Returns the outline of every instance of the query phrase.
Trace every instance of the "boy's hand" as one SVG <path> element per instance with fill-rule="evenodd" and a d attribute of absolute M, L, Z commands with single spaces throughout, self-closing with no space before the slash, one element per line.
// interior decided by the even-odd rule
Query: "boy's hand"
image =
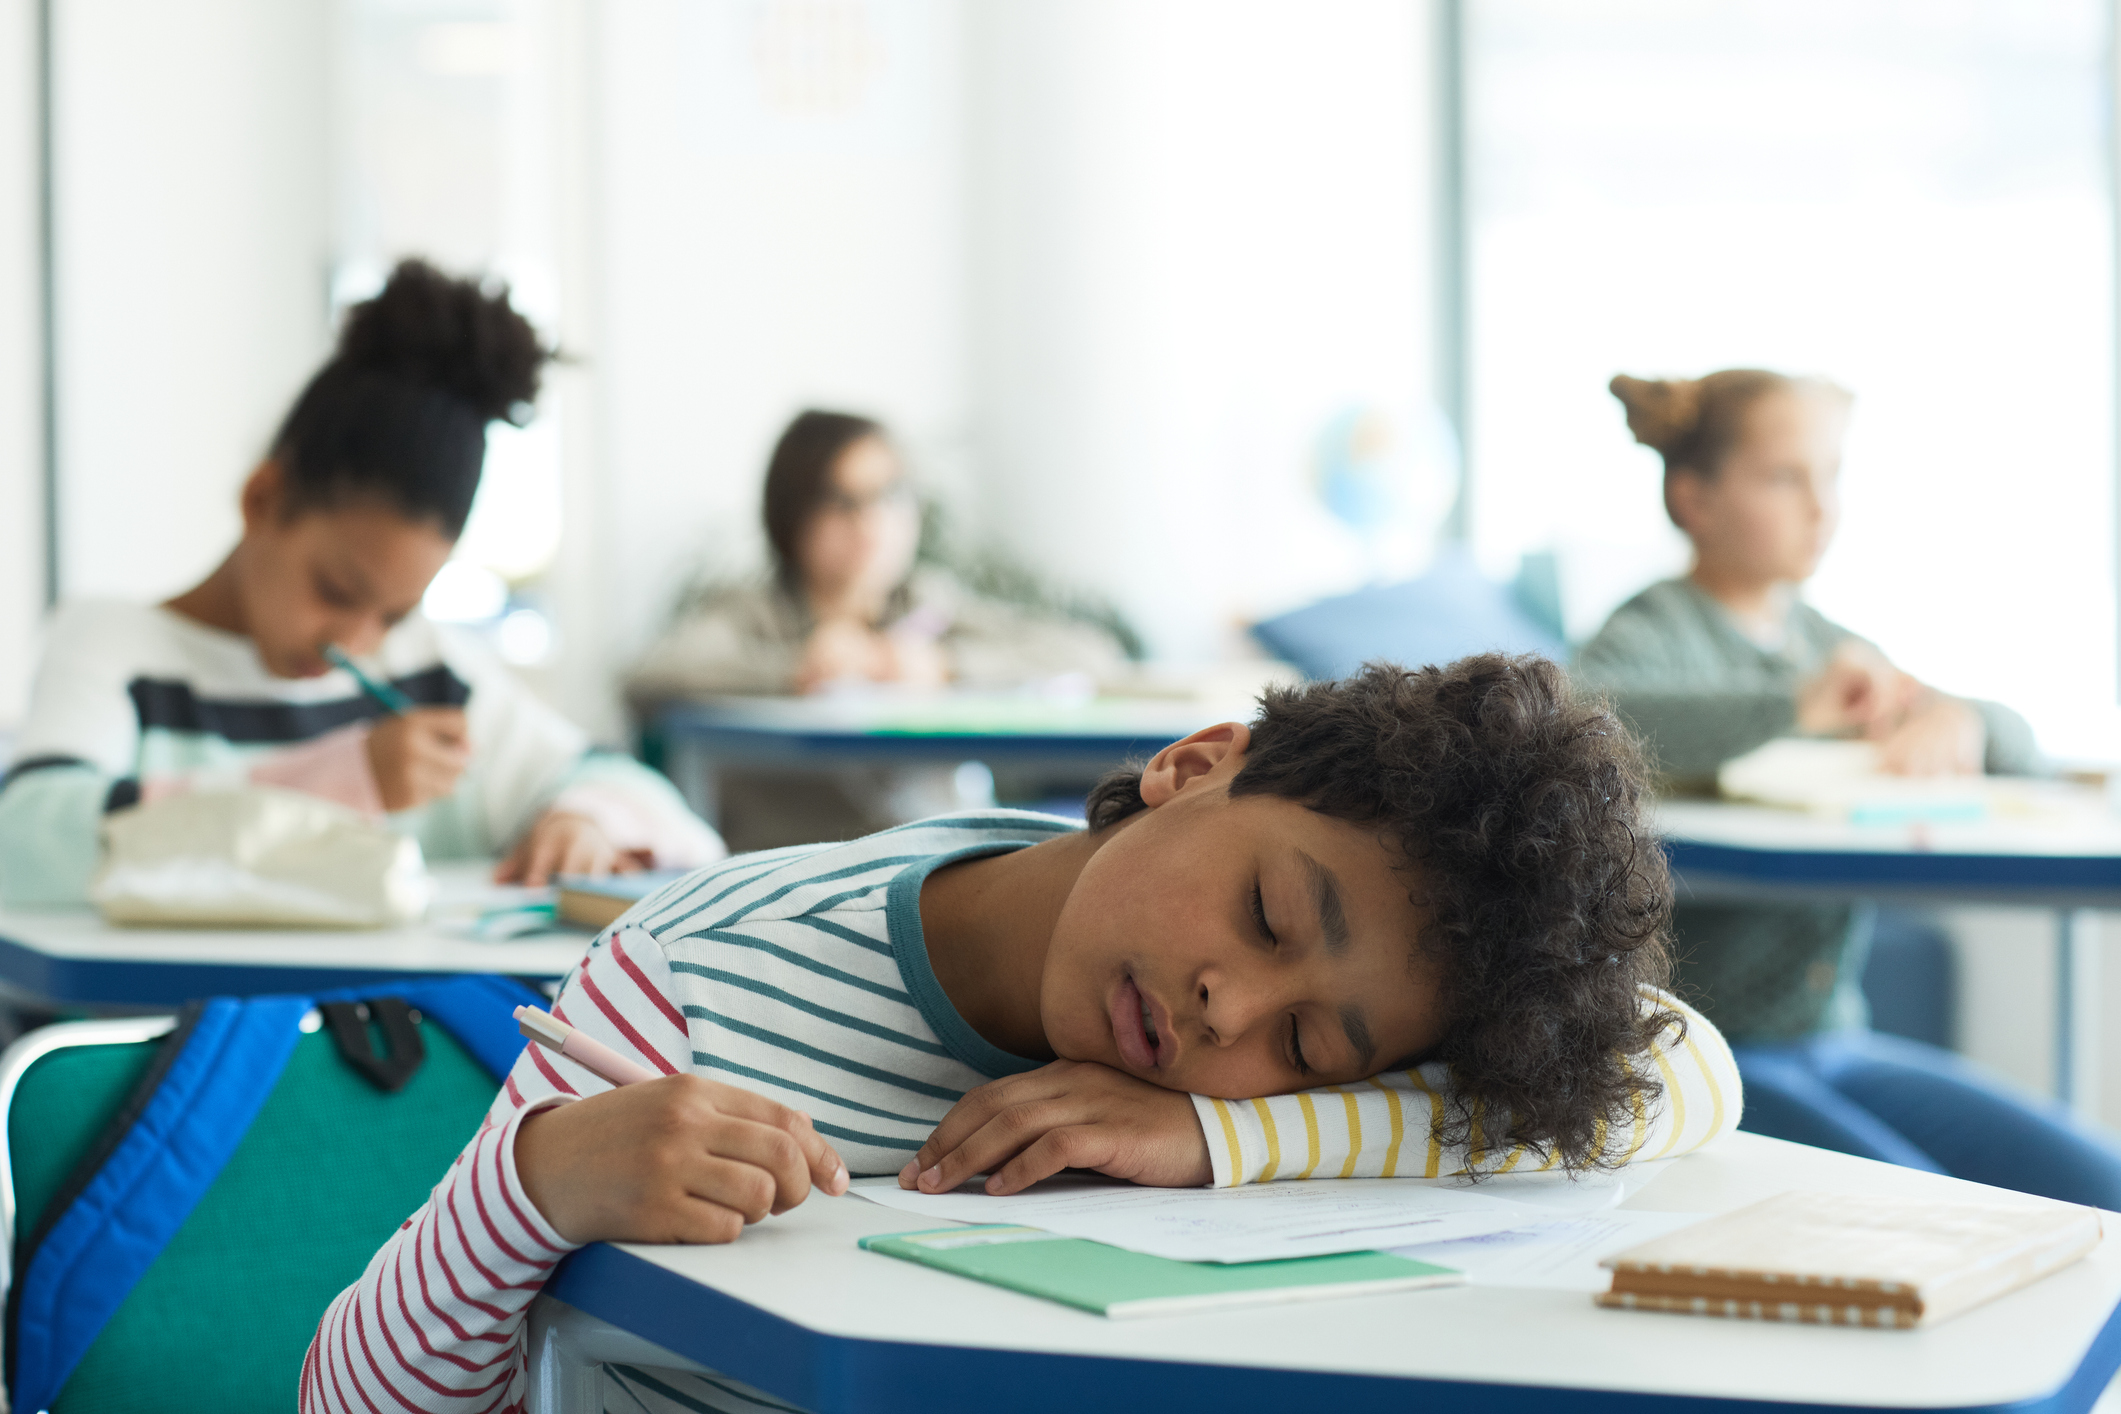
<path fill-rule="evenodd" d="M 970 1091 L 952 1109 L 900 1175 L 900 1187 L 933 1193 L 949 1191 L 980 1171 L 990 1174 L 984 1191 L 999 1196 L 1014 1193 L 1065 1168 L 1084 1168 L 1151 1186 L 1201 1186 L 1212 1181 L 1213 1171 L 1206 1139 L 1189 1095 L 1159 1087 L 1100 1064 L 1061 1060 L 1028 1073 L 997 1080 Z"/>
<path fill-rule="evenodd" d="M 542 814 L 495 870 L 494 882 L 542 887 L 557 873 L 599 876 L 645 868 L 647 862 L 638 851 L 620 851 L 596 822 L 587 815 L 550 809 Z"/>
<path fill-rule="evenodd" d="M 605 1092 L 534 1114 L 518 1130 L 514 1153 L 522 1187 L 556 1232 L 572 1244 L 603 1240 L 669 1243 L 726 1243 L 734 1240 L 746 1225 L 801 1204 L 814 1184 L 835 1196 L 845 1192 L 849 1181 L 844 1161 L 814 1130 L 807 1116 L 748 1091 L 692 1075 L 674 1075 Z"/>
<path fill-rule="evenodd" d="M 1797 729 L 1811 735 L 1838 735 L 1867 729 L 1884 720 L 1893 719 L 1905 712 L 1917 684 L 1871 647 L 1851 639 L 1838 646 L 1820 672 L 1800 687 L 1797 697 Z"/>
<path fill-rule="evenodd" d="M 1986 747 L 1986 727 L 1978 712 L 1961 700 L 1933 693 L 1890 730 L 1876 734 L 1883 766 L 1888 772 L 1911 776 L 1978 775 L 1983 771 Z"/>
<path fill-rule="evenodd" d="M 381 718 L 372 725 L 366 743 L 367 759 L 385 810 L 396 813 L 451 794 L 471 758 L 464 711 L 454 707 L 420 707 L 400 715 Z"/>

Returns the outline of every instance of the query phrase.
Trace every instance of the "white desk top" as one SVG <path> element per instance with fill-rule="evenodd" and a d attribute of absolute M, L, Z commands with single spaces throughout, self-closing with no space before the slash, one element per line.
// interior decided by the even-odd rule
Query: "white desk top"
<path fill-rule="evenodd" d="M 1118 1322 L 858 1249 L 858 1237 L 924 1227 L 907 1215 L 851 1197 L 813 1200 L 748 1232 L 731 1247 L 624 1247 L 633 1256 L 829 1336 L 896 1342 L 1555 1387 L 1902 1408 L 1963 1408 L 2045 1397 L 2070 1378 L 2121 1297 L 2121 1242 L 2113 1236 L 2083 1261 L 2042 1282 L 1928 1330 L 1897 1332 L 1605 1310 L 1576 1293 L 1465 1287 L 1200 1315 Z M 2044 1200 L 1742 1133 L 1677 1162 L 1624 1206 L 1669 1211 L 1722 1212 L 1796 1187 L 2026 1205 Z"/>
<path fill-rule="evenodd" d="M 906 693 L 881 692 L 807 697 L 739 696 L 710 698 L 672 705 L 665 720 L 682 730 L 703 728 L 780 734 L 881 735 L 892 738 L 929 736 L 1134 738 L 1141 736 L 1180 736 L 1229 717 L 1250 715 L 1247 702 L 1187 697 L 1151 698 L 1101 697 L 1075 700 L 1020 693 L 972 692 Z"/>
<path fill-rule="evenodd" d="M 428 923 L 381 930 L 117 927 L 105 922 L 90 908 L 45 910 L 0 909 L 0 940 L 67 963 L 181 965 L 298 970 L 348 969 L 378 971 L 452 973 L 487 972 L 532 977 L 561 977 L 579 958 L 589 942 L 589 933 L 554 933 L 503 941 L 479 941 Z M 440 909 L 480 891 L 487 864 L 446 864 L 434 870 L 443 893 Z"/>
<path fill-rule="evenodd" d="M 1759 850 L 1815 851 L 1856 854 L 2000 855 L 2075 858 L 2121 857 L 2121 817 L 2104 810 L 2013 817 L 2000 815 L 1977 821 L 1859 825 L 1828 816 L 1766 806 L 1696 800 L 1670 800 L 1657 803 L 1652 813 L 1659 833 L 1676 840 Z"/>

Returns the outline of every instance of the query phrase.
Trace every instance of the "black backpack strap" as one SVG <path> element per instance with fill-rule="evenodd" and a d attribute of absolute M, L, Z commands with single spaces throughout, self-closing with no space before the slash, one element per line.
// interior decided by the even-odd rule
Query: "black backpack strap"
<path fill-rule="evenodd" d="M 402 1089 L 425 1059 L 424 1042 L 419 1030 L 420 1015 L 401 998 L 385 996 L 359 1001 L 324 1002 L 317 1004 L 341 1057 L 379 1089 L 389 1094 Z M 371 1021 L 381 1030 L 389 1048 L 387 1055 L 376 1054 Z"/>

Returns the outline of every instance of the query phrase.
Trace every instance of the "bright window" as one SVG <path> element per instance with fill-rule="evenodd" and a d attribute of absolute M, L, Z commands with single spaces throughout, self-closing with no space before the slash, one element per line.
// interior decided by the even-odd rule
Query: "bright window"
<path fill-rule="evenodd" d="M 1616 372 L 1689 375 L 1731 365 L 1826 374 L 1858 395 L 1844 474 L 1844 528 L 1809 593 L 1813 602 L 1936 685 L 2017 705 L 2058 754 L 2116 753 L 2112 205 L 2107 144 L 2106 7 L 2091 0 L 1729 0 L 1710 7 L 1662 0 L 1466 0 L 1474 537 L 1483 558 L 1500 567 L 1526 551 L 1557 551 L 1572 637 L 1585 637 L 1621 597 L 1685 564 L 1683 543 L 1663 519 L 1655 454 L 1633 445 L 1605 383 Z"/>

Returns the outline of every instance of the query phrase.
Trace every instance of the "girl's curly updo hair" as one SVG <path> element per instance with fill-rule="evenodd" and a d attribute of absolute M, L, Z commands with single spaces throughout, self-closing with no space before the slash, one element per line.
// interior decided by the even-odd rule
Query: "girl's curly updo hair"
<path fill-rule="evenodd" d="M 551 354 L 503 289 L 489 292 L 474 281 L 450 278 L 421 260 L 400 262 L 379 294 L 349 309 L 333 356 L 307 383 L 274 437 L 268 457 L 281 469 L 289 515 L 365 499 L 379 502 L 413 521 L 434 523 L 451 541 L 460 536 L 481 477 L 488 425 L 495 420 L 526 421 L 538 389 L 540 370 Z"/>
<path fill-rule="evenodd" d="M 1273 795 L 1377 831 L 1398 854 L 1426 926 L 1411 943 L 1441 964 L 1448 1031 L 1434 1053 L 1406 1061 L 1442 1060 L 1452 1071 L 1457 1107 L 1435 1131 L 1446 1145 L 1478 1138 L 1484 1152 L 1498 1156 L 1521 1144 L 1569 1169 L 1612 1166 L 1624 1157 L 1605 1137 L 1626 1134 L 1662 1089 L 1627 1064 L 1682 1019 L 1643 992 L 1670 980 L 1666 933 L 1673 892 L 1663 851 L 1643 817 L 1645 766 L 1632 739 L 1603 702 L 1577 695 L 1560 667 L 1540 657 L 1486 654 L 1414 670 L 1374 662 L 1347 679 L 1266 692 L 1231 795 Z M 1092 829 L 1110 828 L 1143 808 L 1139 770 L 1112 772 L 1092 791 L 1086 812 Z"/>

